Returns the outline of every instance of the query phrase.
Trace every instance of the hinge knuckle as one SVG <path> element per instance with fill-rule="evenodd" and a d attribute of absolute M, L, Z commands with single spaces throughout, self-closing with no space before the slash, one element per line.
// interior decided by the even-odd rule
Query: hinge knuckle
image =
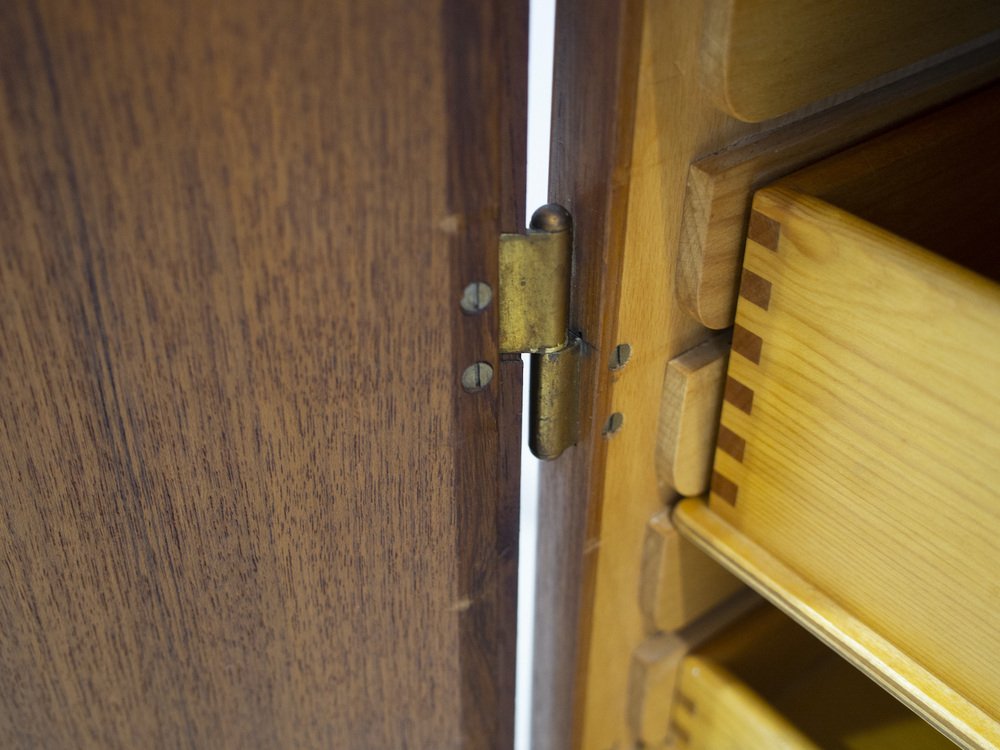
<path fill-rule="evenodd" d="M 565 342 L 568 319 L 571 261 L 571 229 L 568 225 L 556 231 L 530 230 L 525 234 L 505 234 L 501 236 L 500 255 L 500 350 L 505 353 L 533 353 L 562 346 Z"/>
<path fill-rule="evenodd" d="M 579 340 L 574 340 L 558 350 L 532 355 L 529 421 L 529 447 L 534 455 L 543 460 L 555 459 L 568 447 L 576 443 L 578 434 L 579 394 L 578 381 L 580 344 Z"/>
<path fill-rule="evenodd" d="M 526 234 L 501 234 L 499 253 L 499 292 L 500 350 L 504 353 L 532 353 L 532 367 L 529 428 L 529 447 L 540 459 L 554 459 L 576 441 L 578 426 L 578 365 L 580 344 L 569 332 L 569 316 L 572 264 L 572 224 L 570 214 L 561 206 L 550 204 L 536 210 Z"/>

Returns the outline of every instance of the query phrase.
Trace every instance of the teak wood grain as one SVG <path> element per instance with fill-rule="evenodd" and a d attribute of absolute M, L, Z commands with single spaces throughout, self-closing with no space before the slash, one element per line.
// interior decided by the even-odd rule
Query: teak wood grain
<path fill-rule="evenodd" d="M 874 4 L 859 0 L 722 0 L 710 4 L 704 35 L 705 86 L 721 109 L 734 117 L 751 123 L 770 119 L 935 56 L 976 43 L 1000 30 L 1000 6 L 990 0 L 891 0 Z"/>
<path fill-rule="evenodd" d="M 462 316 L 458 304 L 464 285 L 477 279 L 496 285 L 496 235 L 522 227 L 526 3 L 444 3 L 97 2 L 8 2 L 0 16 L 0 705 L 0 745 L 7 748 L 500 747 L 512 742 L 519 362 L 498 362 L 495 312 Z M 491 387 L 472 395 L 459 387 L 461 368 L 480 359 L 499 367 Z"/>
<path fill-rule="evenodd" d="M 610 381 L 617 376 L 608 368 L 613 349 L 614 321 L 621 269 L 621 250 L 629 192 L 628 166 L 632 155 L 632 129 L 643 3 L 637 0 L 609 3 L 599 0 L 557 3 L 553 82 L 553 107 L 549 198 L 569 208 L 574 218 L 574 261 L 570 324 L 585 342 L 580 370 L 580 441 L 557 460 L 542 466 L 540 488 L 538 569 L 536 609 L 532 722 L 532 747 L 554 750 L 587 744 L 581 722 L 585 692 L 579 685 L 588 647 L 590 613 L 594 610 L 595 514 L 600 514 L 608 443 L 601 431 L 609 415 Z M 624 681 L 615 684 L 624 691 Z"/>

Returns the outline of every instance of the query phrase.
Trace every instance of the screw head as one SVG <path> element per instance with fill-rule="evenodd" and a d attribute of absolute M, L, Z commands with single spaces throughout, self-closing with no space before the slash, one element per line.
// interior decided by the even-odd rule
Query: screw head
<path fill-rule="evenodd" d="M 629 360 L 632 354 L 632 350 L 630 344 L 623 343 L 616 346 L 611 355 L 609 366 L 612 371 L 620 370 Z"/>
<path fill-rule="evenodd" d="M 491 381 L 494 373 L 492 366 L 485 362 L 477 362 L 467 367 L 463 372 L 461 378 L 461 383 L 464 389 L 469 392 L 476 392 L 485 389 Z"/>
<path fill-rule="evenodd" d="M 493 294 L 491 287 L 487 284 L 482 282 L 474 282 L 467 285 L 463 291 L 463 295 L 460 302 L 461 309 L 465 312 L 471 314 L 476 314 L 481 312 L 489 306 L 492 300 Z"/>
<path fill-rule="evenodd" d="M 607 437 L 617 433 L 622 428 L 624 421 L 623 415 L 619 412 L 615 412 L 610 415 L 603 428 L 602 434 Z"/>

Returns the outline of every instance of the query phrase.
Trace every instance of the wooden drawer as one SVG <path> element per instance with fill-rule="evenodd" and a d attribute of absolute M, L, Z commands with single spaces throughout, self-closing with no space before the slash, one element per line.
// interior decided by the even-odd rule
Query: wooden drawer
<path fill-rule="evenodd" d="M 821 748 L 849 748 L 853 750 L 933 750 L 954 747 L 951 742 L 775 608 L 766 605 L 749 614 L 684 659 L 679 668 L 678 685 L 671 718 L 671 731 L 676 747 L 688 750 L 737 750 L 741 748 L 785 748 L 791 750 L 817 750 Z"/>
<path fill-rule="evenodd" d="M 995 175 L 1000 159 L 1000 97 L 996 87 L 785 179 L 756 194 L 750 224 L 708 510 L 685 502 L 674 515 L 679 527 L 782 603 L 964 745 L 989 746 L 1000 741 L 1000 545 L 1000 294 L 997 241 L 1000 231 L 1000 196 Z"/>

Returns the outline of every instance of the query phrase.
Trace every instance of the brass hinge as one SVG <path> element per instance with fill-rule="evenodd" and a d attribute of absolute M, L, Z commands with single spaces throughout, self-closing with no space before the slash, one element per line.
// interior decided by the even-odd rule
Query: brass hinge
<path fill-rule="evenodd" d="M 529 448 L 540 459 L 554 459 L 577 441 L 579 416 L 578 383 L 580 340 L 569 331 L 569 311 L 572 262 L 572 222 L 568 211 L 555 204 L 549 204 L 536 210 L 525 234 L 501 234 L 499 251 L 499 273 L 500 349 L 503 353 L 530 353 L 532 357 L 529 418 Z"/>

